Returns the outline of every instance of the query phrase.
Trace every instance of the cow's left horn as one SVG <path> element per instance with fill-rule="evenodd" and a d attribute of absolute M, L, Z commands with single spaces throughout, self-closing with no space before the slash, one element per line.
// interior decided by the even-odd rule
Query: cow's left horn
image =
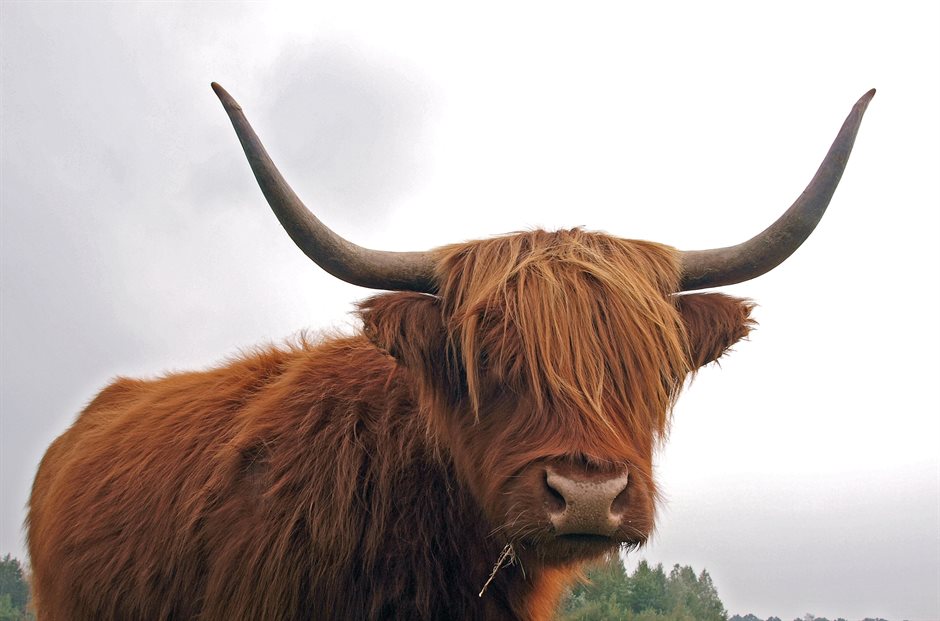
<path fill-rule="evenodd" d="M 356 245 L 333 232 L 309 211 L 281 175 L 243 113 L 241 106 L 217 83 L 212 83 L 212 88 L 216 92 L 231 120 L 260 188 L 279 221 L 297 246 L 311 259 L 329 273 L 349 283 L 374 289 L 403 290 L 432 293 L 437 289 L 433 278 L 434 264 L 429 254 L 424 252 L 394 252 L 373 250 Z"/>
<path fill-rule="evenodd" d="M 734 284 L 755 278 L 769 271 L 787 259 L 810 235 L 822 217 L 842 176 L 854 143 L 864 113 L 875 92 L 874 88 L 859 99 L 848 116 L 815 176 L 799 198 L 776 222 L 755 237 L 735 246 L 706 250 L 681 252 L 682 268 L 681 290 L 686 291 Z"/>

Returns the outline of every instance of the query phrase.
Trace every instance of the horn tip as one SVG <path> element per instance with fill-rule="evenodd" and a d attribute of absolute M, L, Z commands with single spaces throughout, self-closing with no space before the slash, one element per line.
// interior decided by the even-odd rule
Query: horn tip
<path fill-rule="evenodd" d="M 876 89 L 872 88 L 861 97 L 856 104 L 856 107 L 860 107 L 864 109 L 869 103 L 872 99 L 876 93 Z"/>
<path fill-rule="evenodd" d="M 234 99 L 221 85 L 216 82 L 212 82 L 211 87 L 227 110 L 241 110 L 241 107 Z"/>

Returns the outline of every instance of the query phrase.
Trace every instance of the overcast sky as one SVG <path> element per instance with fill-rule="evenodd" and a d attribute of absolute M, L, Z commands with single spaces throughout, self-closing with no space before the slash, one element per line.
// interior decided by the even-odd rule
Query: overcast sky
<path fill-rule="evenodd" d="M 657 461 L 666 500 L 653 544 L 631 558 L 708 568 L 731 614 L 940 619 L 940 165 L 940 7 L 919 2 L 657 3 L 466 3 L 462 9 L 404 3 L 332 3 L 333 7 L 218 3 L 0 3 L 2 62 L 2 340 L 0 414 L 0 553 L 26 554 L 22 524 L 32 476 L 46 447 L 111 377 L 204 367 L 260 342 L 277 342 L 304 328 L 353 327 L 350 305 L 370 292 L 333 280 L 297 251 L 265 206 L 210 83 L 217 80 L 240 101 L 287 178 L 324 221 L 359 244 L 390 249 L 415 249 L 532 227 L 585 227 L 692 249 L 736 244 L 767 226 L 802 192 L 856 98 L 877 87 L 842 184 L 815 235 L 786 264 L 761 279 L 725 289 L 755 299 L 760 329 L 719 366 L 702 372 L 680 401 L 670 442 Z"/>

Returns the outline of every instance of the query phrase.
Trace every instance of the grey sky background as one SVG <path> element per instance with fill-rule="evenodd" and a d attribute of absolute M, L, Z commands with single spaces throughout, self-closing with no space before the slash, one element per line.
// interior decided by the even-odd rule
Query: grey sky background
<path fill-rule="evenodd" d="M 692 249 L 737 244 L 765 227 L 804 189 L 853 102 L 870 87 L 878 87 L 842 183 L 825 218 L 810 241 L 776 272 L 725 291 L 757 300 L 760 328 L 728 358 L 698 375 L 676 408 L 672 438 L 657 460 L 666 500 L 653 544 L 630 558 L 707 567 L 732 614 L 940 619 L 940 180 L 940 7 L 922 2 L 797 3 L 728 3 L 475 4 L 461 7 L 406 3 L 262 4 L 184 3 L 1 3 L 0 8 L 2 262 L 0 440 L 0 553 L 25 554 L 22 523 L 32 477 L 46 447 L 110 378 L 209 366 L 258 343 L 280 341 L 302 329 L 352 328 L 351 304 L 370 292 L 333 280 L 298 252 L 267 209 L 209 81 L 218 81 L 239 100 L 289 181 L 324 221 L 364 246 L 416 250 L 522 228 L 580 226 Z"/>

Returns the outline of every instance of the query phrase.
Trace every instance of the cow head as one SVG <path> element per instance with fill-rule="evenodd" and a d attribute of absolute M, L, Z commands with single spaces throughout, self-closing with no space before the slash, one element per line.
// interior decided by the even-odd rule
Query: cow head
<path fill-rule="evenodd" d="M 287 232 L 310 258 L 339 278 L 358 285 L 396 291 L 371 298 L 359 305 L 366 336 L 412 376 L 428 421 L 428 436 L 481 506 L 496 540 L 551 565 L 594 557 L 616 545 L 640 546 L 652 532 L 657 495 L 652 470 L 652 452 L 666 432 L 671 408 L 688 374 L 719 357 L 750 330 L 750 302 L 718 294 L 691 294 L 682 292 L 746 281 L 770 270 L 787 258 L 812 232 L 825 210 L 842 174 L 872 90 L 856 103 L 814 179 L 793 206 L 763 233 L 735 247 L 683 252 L 667 246 L 579 230 L 533 231 L 449 246 L 425 252 L 397 253 L 364 249 L 336 235 L 307 210 L 280 175 L 236 103 L 220 86 L 213 85 L 231 118 L 262 191 Z"/>
<path fill-rule="evenodd" d="M 656 492 L 652 474 L 652 452 L 666 430 L 669 410 L 689 371 L 716 358 L 748 331 L 749 303 L 717 294 L 675 296 L 680 276 L 677 252 L 661 245 L 575 230 L 554 232 L 536 231 L 442 248 L 438 253 L 438 294 L 395 293 L 376 296 L 361 305 L 366 335 L 413 373 L 421 389 L 432 427 L 430 436 L 451 456 L 457 472 L 484 509 L 500 540 L 513 542 L 518 553 L 536 553 L 542 561 L 566 561 L 605 550 L 613 544 L 641 545 L 652 530 Z"/>

